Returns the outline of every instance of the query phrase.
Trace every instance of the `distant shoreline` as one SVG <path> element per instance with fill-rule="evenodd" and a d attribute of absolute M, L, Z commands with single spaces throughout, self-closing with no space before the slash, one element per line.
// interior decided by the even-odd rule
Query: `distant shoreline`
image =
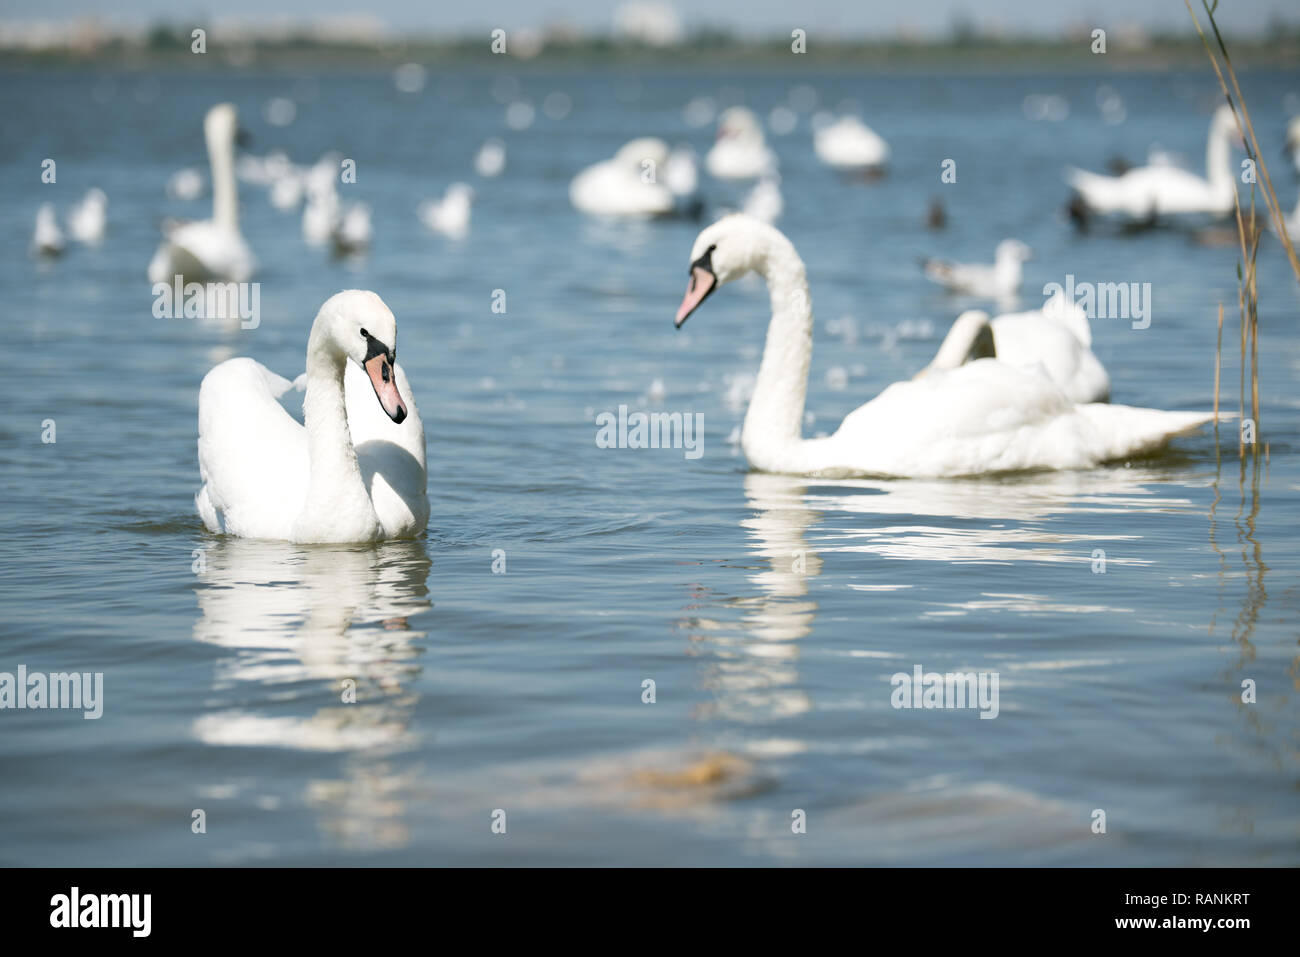
<path fill-rule="evenodd" d="M 651 47 L 604 40 L 550 41 L 534 57 L 491 54 L 488 39 L 328 42 L 313 39 L 241 40 L 233 45 L 209 38 L 207 54 L 190 53 L 188 35 L 155 31 L 144 41 L 110 40 L 96 45 L 38 50 L 7 47 L 0 72 L 9 73 L 44 67 L 121 68 L 124 72 L 172 67 L 202 70 L 294 71 L 307 67 L 382 69 L 413 61 L 435 70 L 442 66 L 466 67 L 474 64 L 495 68 L 508 61 L 514 71 L 539 72 L 585 66 L 673 67 L 693 72 L 740 67 L 800 70 L 896 70 L 945 68 L 1003 70 L 1098 70 L 1157 71 L 1207 67 L 1206 52 L 1197 38 L 1154 38 L 1139 46 L 1113 42 L 1105 54 L 1092 54 L 1087 36 L 1064 41 L 988 40 L 933 42 L 828 42 L 809 39 L 807 53 L 794 54 L 785 40 L 746 42 L 725 38 L 702 38 L 671 47 Z M 1235 62 L 1240 68 L 1289 67 L 1300 70 L 1300 35 L 1251 40 L 1227 38 Z"/>

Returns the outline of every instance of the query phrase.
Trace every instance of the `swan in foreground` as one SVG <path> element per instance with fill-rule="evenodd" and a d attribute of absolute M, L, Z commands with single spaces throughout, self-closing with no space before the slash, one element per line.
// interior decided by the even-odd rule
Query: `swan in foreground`
<path fill-rule="evenodd" d="M 997 245 L 994 264 L 965 264 L 936 259 L 926 259 L 921 262 L 927 278 L 953 292 L 963 293 L 985 298 L 1001 299 L 1014 297 L 1018 294 L 1023 278 L 1023 263 L 1032 256 L 1032 252 L 1022 241 L 1007 238 Z"/>
<path fill-rule="evenodd" d="M 1059 292 L 1039 310 L 1005 314 L 992 319 L 984 311 L 972 310 L 962 313 L 955 321 L 933 360 L 916 377 L 950 370 L 975 359 L 992 357 L 1014 366 L 1031 366 L 1039 364 L 1048 377 L 1073 403 L 1107 402 L 1110 395 L 1110 380 L 1104 366 L 1092 351 L 1090 326 L 1084 309 Z"/>
<path fill-rule="evenodd" d="M 1170 163 L 1158 163 L 1132 169 L 1119 176 L 1108 176 L 1071 168 L 1065 174 L 1085 212 L 1106 215 L 1113 215 L 1132 221 L 1152 221 L 1163 216 L 1203 214 L 1219 217 L 1230 215 L 1234 208 L 1235 181 L 1231 160 L 1231 143 L 1241 141 L 1232 109 L 1224 103 L 1215 111 L 1210 124 L 1206 152 L 1206 177 L 1202 177 Z"/>
<path fill-rule="evenodd" d="M 946 477 L 1014 470 L 1084 468 L 1160 448 L 1171 438 L 1213 420 L 1213 413 L 1175 412 L 1101 404 L 1074 404 L 1038 366 L 1019 367 L 992 357 L 976 359 L 953 369 L 894 384 L 847 416 L 834 435 L 806 440 L 801 435 L 812 342 L 813 319 L 804 264 L 788 239 L 773 227 L 742 215 L 730 215 L 702 231 L 692 249 L 687 292 L 675 317 L 678 328 L 720 286 L 753 271 L 765 277 L 772 309 L 764 352 L 741 433 L 741 446 L 751 465 L 762 471 L 823 476 L 876 475 L 907 477 Z"/>
<path fill-rule="evenodd" d="M 73 239 L 84 244 L 98 244 L 103 238 L 106 226 L 107 197 L 103 190 L 93 187 L 86 194 L 81 201 L 69 211 L 67 219 L 68 231 Z"/>
<path fill-rule="evenodd" d="M 585 213 L 608 216 L 637 217 L 667 216 L 673 212 L 676 200 L 672 191 L 660 180 L 659 171 L 665 169 L 670 154 L 666 142 L 652 137 L 643 137 L 628 142 L 611 158 L 597 163 L 581 171 L 570 183 L 570 197 L 574 207 Z"/>
<path fill-rule="evenodd" d="M 847 172 L 868 170 L 883 167 L 889 161 L 890 149 L 885 140 L 855 116 L 850 115 L 825 125 L 814 132 L 814 152 L 821 161 L 834 169 Z"/>
<path fill-rule="evenodd" d="M 204 119 L 204 129 L 211 169 L 213 196 L 213 216 L 211 220 L 189 222 L 171 231 L 160 245 L 148 267 L 148 277 L 151 282 L 170 282 L 177 274 L 189 281 L 213 280 L 242 282 L 252 275 L 256 267 L 251 251 L 239 231 L 237 190 L 234 172 L 234 146 L 237 133 L 237 113 L 233 105 L 224 103 L 212 107 Z"/>
<path fill-rule="evenodd" d="M 405 373 L 396 363 L 396 320 L 379 296 L 369 291 L 347 290 L 327 299 L 314 321 L 308 341 L 303 408 L 305 425 L 297 422 L 278 401 L 295 385 L 250 358 L 235 358 L 219 364 L 206 375 L 200 387 L 198 457 L 203 484 L 194 500 L 207 530 L 244 537 L 288 540 L 302 543 L 367 541 L 414 537 L 424 531 L 428 516 L 423 428 Z"/>
<path fill-rule="evenodd" d="M 776 157 L 767 146 L 762 126 L 753 112 L 743 107 L 730 107 L 720 115 L 716 142 L 706 156 L 705 165 L 709 174 L 718 179 L 731 180 L 757 179 L 776 170 L 777 164 Z"/>
<path fill-rule="evenodd" d="M 64 236 L 59 226 L 53 205 L 47 202 L 41 204 L 37 211 L 33 236 L 30 249 L 35 256 L 56 257 L 63 253 L 65 246 Z"/>
<path fill-rule="evenodd" d="M 467 183 L 457 182 L 449 185 L 441 199 L 426 201 L 418 207 L 417 214 L 426 227 L 432 231 L 454 239 L 462 239 L 468 234 L 471 217 L 474 190 Z"/>

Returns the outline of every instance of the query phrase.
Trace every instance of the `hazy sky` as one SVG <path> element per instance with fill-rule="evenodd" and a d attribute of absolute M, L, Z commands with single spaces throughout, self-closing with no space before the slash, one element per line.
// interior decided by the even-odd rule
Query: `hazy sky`
<path fill-rule="evenodd" d="M 738 32 L 777 32 L 800 26 L 810 31 L 835 29 L 856 34 L 893 34 L 903 27 L 926 33 L 945 33 L 956 18 L 964 17 L 976 23 L 998 23 L 1011 32 L 1054 33 L 1069 25 L 1105 25 L 1136 21 L 1150 28 L 1190 31 L 1190 20 L 1182 0 L 888 0 L 670 0 L 688 27 L 704 24 L 725 25 Z M 608 28 L 616 4 L 597 0 L 478 0 L 468 3 L 443 0 L 247 0 L 40 0 L 0 0 L 0 18 L 24 20 L 96 15 L 102 20 L 135 25 L 157 21 L 177 23 L 200 22 L 216 17 L 310 19 L 324 15 L 373 15 L 395 27 L 429 33 L 460 33 L 499 26 L 507 28 L 564 21 L 597 31 Z M 1260 33 L 1277 20 L 1300 25 L 1300 3 L 1295 0 L 1221 0 L 1218 16 L 1222 26 L 1237 33 Z"/>

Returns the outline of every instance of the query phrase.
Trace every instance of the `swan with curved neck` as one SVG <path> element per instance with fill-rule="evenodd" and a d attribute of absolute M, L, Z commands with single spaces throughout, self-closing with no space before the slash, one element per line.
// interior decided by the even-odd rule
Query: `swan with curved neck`
<path fill-rule="evenodd" d="M 316 316 L 308 341 L 302 426 L 278 402 L 292 384 L 249 358 L 232 359 L 217 366 L 203 379 L 199 400 L 199 465 L 204 484 L 195 497 L 198 509 L 208 530 L 246 537 L 312 542 L 354 542 L 413 537 L 423 530 L 428 518 L 423 430 L 404 373 L 396 363 L 396 320 L 374 292 L 349 290 L 329 298 Z M 388 421 L 376 424 L 377 410 Z"/>
<path fill-rule="evenodd" d="M 253 274 L 257 265 L 239 229 L 237 188 L 235 177 L 234 147 L 238 131 L 238 116 L 234 105 L 223 103 L 212 107 L 205 116 L 204 129 L 211 170 L 213 197 L 213 217 L 209 220 L 188 223 L 171 231 L 160 245 L 148 267 L 148 276 L 151 282 L 170 282 L 177 274 L 189 281 L 216 280 L 242 282 Z"/>
<path fill-rule="evenodd" d="M 1210 413 L 1166 411 L 1072 402 L 1038 365 L 1022 366 L 984 357 L 918 379 L 892 384 L 874 399 L 849 414 L 834 435 L 804 439 L 802 429 L 812 346 L 813 318 L 805 266 L 791 242 L 776 228 L 741 214 L 729 216 L 703 230 L 692 249 L 687 292 L 674 320 L 679 328 L 716 289 L 752 271 L 765 278 L 772 306 L 765 347 L 741 434 L 742 449 L 752 466 L 763 471 L 827 476 L 861 474 L 940 477 L 1026 469 L 1087 467 L 1154 448 L 1214 418 Z"/>
<path fill-rule="evenodd" d="M 1170 164 L 1157 164 L 1131 169 L 1119 176 L 1106 176 L 1071 168 L 1067 173 L 1066 179 L 1074 189 L 1086 212 L 1119 216 L 1132 220 L 1153 220 L 1159 217 L 1198 214 L 1225 216 L 1232 212 L 1234 205 L 1235 179 L 1231 161 L 1232 144 L 1242 140 L 1231 107 L 1225 104 L 1217 109 L 1212 118 L 1207 139 L 1205 178 Z"/>

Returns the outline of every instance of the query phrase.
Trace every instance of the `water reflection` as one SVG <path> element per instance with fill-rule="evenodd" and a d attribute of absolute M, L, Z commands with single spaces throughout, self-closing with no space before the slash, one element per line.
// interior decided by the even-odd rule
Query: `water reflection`
<path fill-rule="evenodd" d="M 401 796 L 409 784 L 388 759 L 416 745 L 412 717 L 418 696 L 413 687 L 418 671 L 416 641 L 425 635 L 411 626 L 409 617 L 430 607 L 426 582 L 431 563 L 422 541 L 346 547 L 298 546 L 285 543 L 224 539 L 205 548 L 196 593 L 200 614 L 193 631 L 198 641 L 219 646 L 226 652 L 216 665 L 215 690 L 219 699 L 256 702 L 207 712 L 193 722 L 193 734 L 211 746 L 267 747 L 340 754 L 340 778 L 308 781 L 304 800 L 319 812 L 322 827 L 347 846 L 392 847 L 406 843 L 405 809 Z"/>

